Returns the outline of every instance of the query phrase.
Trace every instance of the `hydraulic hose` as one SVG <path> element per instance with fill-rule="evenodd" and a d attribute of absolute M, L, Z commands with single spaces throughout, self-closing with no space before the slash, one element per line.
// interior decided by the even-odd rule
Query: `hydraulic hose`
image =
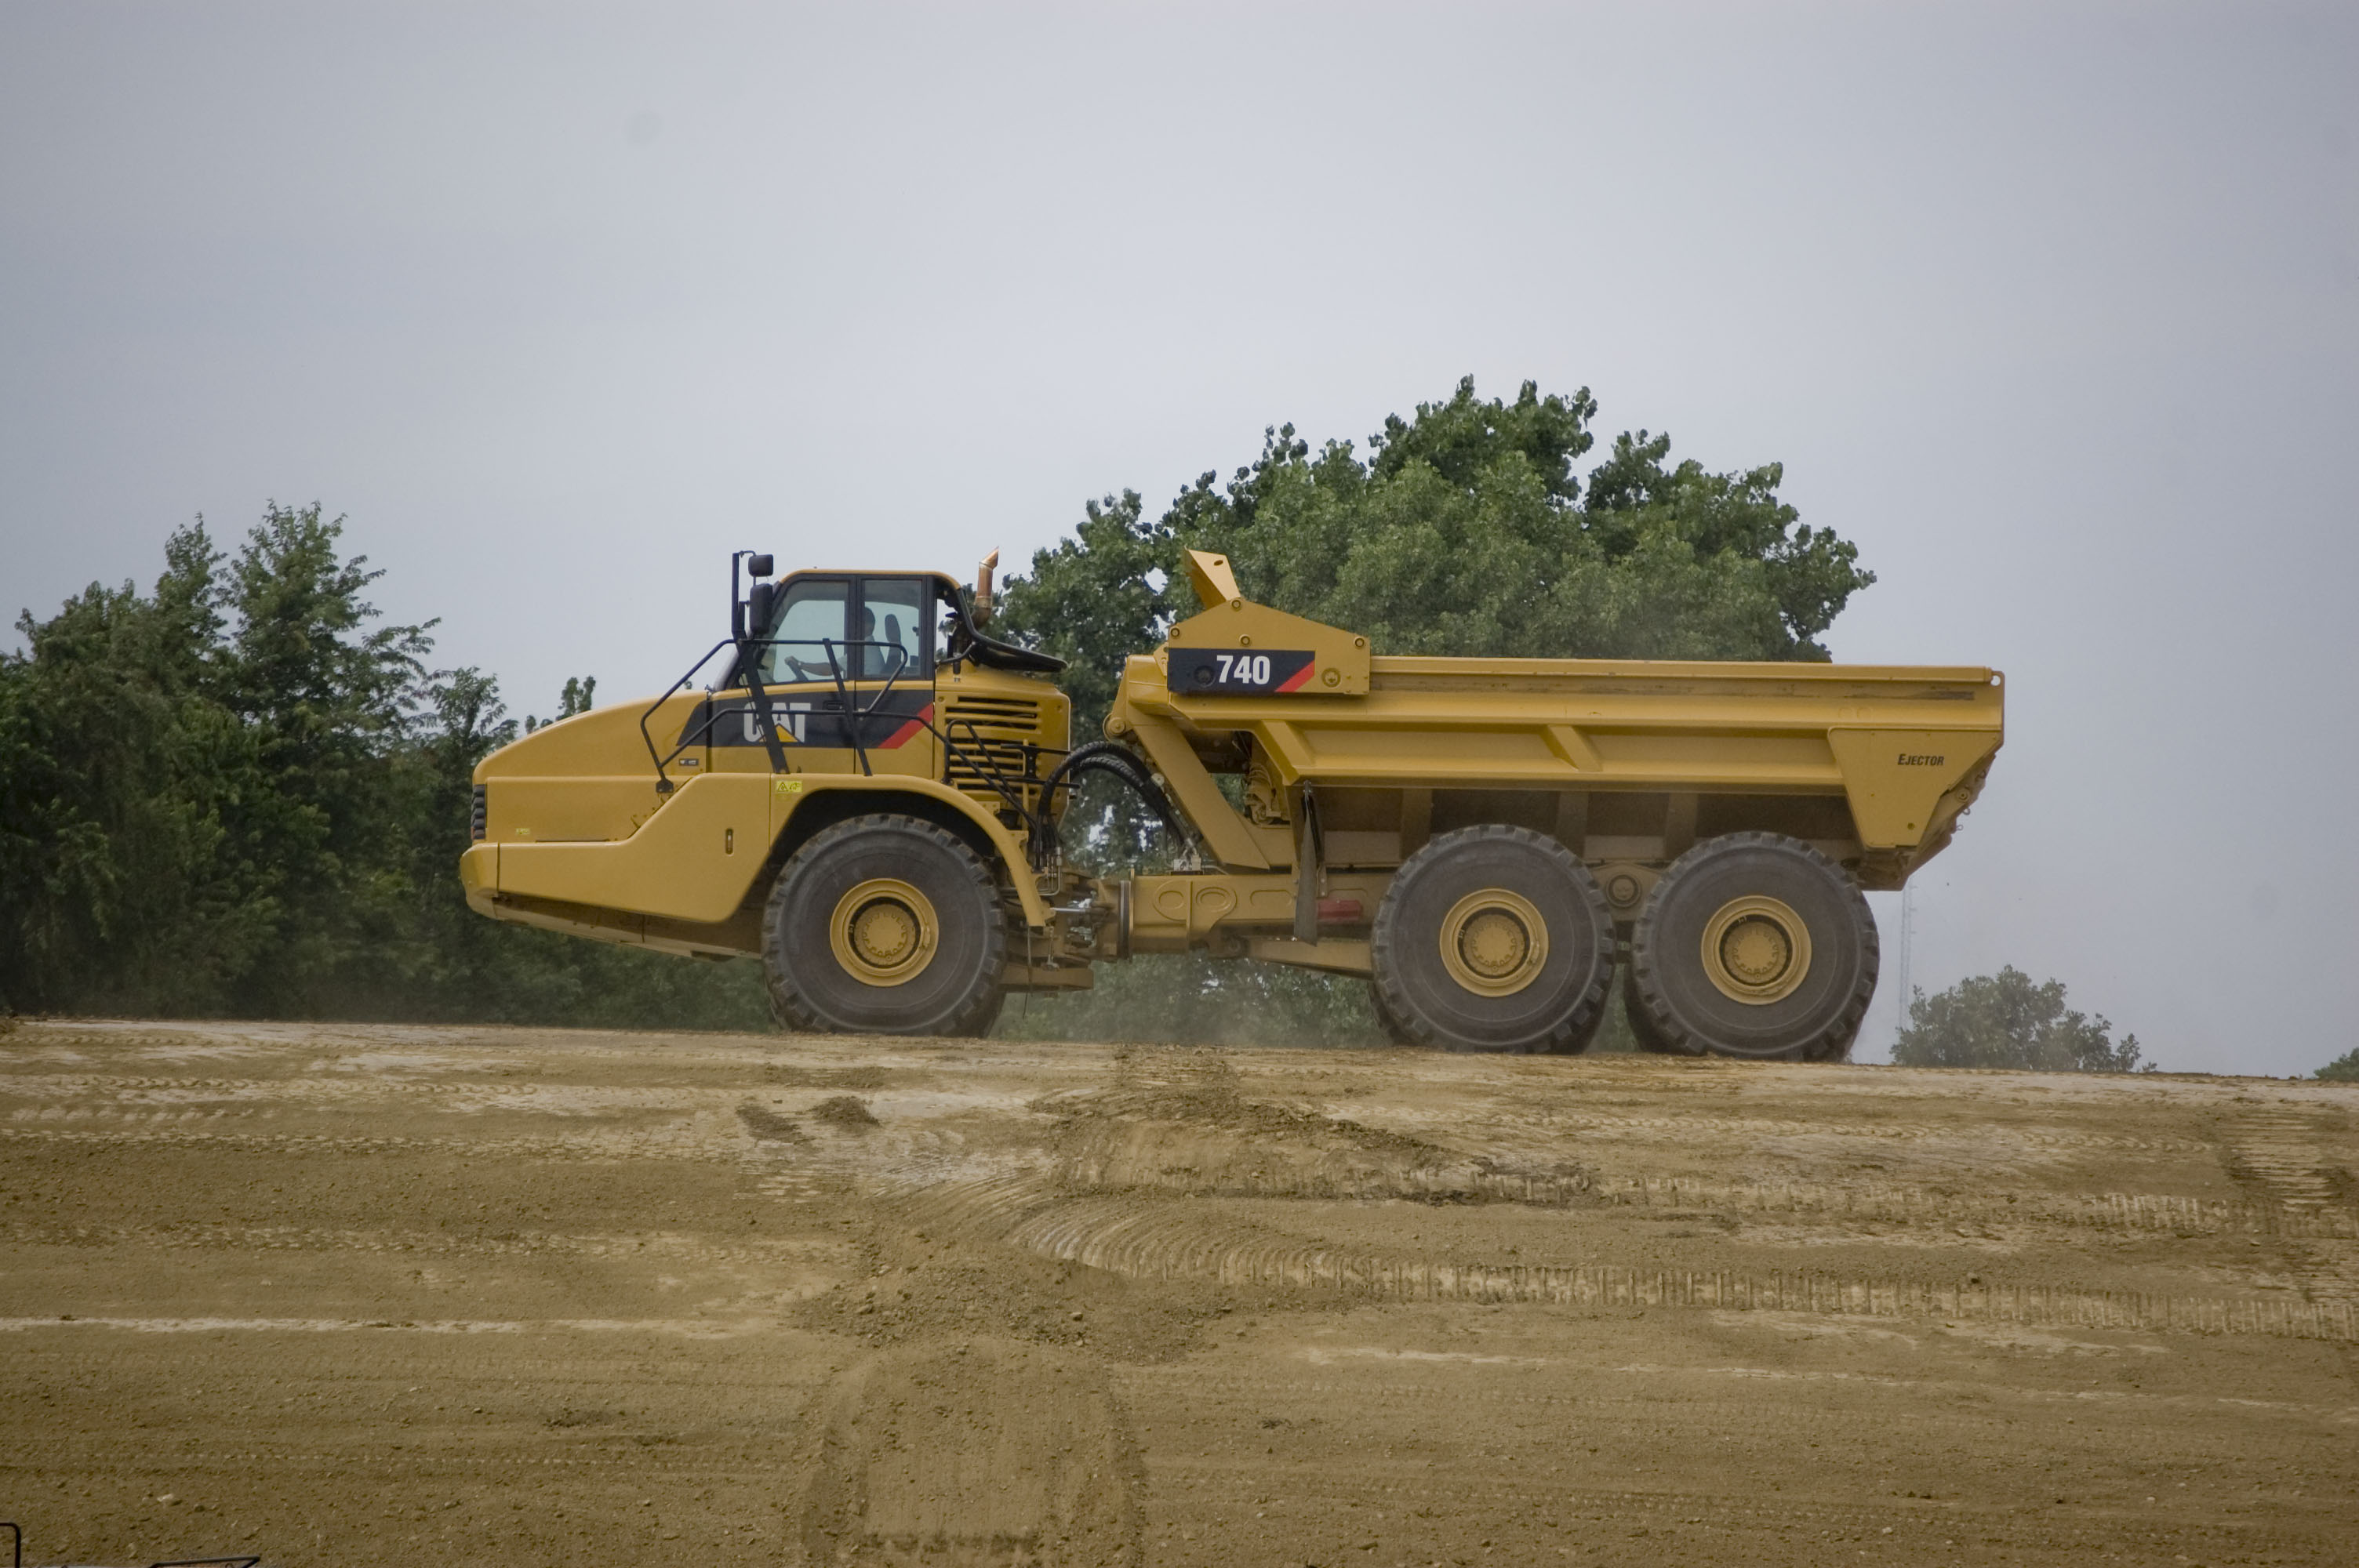
<path fill-rule="evenodd" d="M 1043 862 L 1057 847 L 1054 823 L 1057 790 L 1071 788 L 1073 782 L 1084 774 L 1096 773 L 1113 777 L 1137 796 L 1183 849 L 1192 847 L 1192 839 L 1169 798 L 1144 762 L 1121 743 L 1100 740 L 1074 749 L 1051 771 L 1040 786 L 1039 807 L 1034 817 L 1031 850 L 1036 863 Z"/>

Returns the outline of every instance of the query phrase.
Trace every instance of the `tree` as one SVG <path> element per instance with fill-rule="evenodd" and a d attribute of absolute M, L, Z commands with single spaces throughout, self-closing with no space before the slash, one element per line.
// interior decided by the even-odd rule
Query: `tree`
<path fill-rule="evenodd" d="M 2359 1048 L 2355 1048 L 2316 1070 L 2314 1077 L 2325 1081 L 2359 1083 Z"/>
<path fill-rule="evenodd" d="M 240 839 L 239 822 L 263 767 L 258 737 L 221 701 L 223 621 L 219 554 L 201 522 L 171 535 L 154 596 L 93 583 L 45 622 L 19 617 L 27 652 L 0 656 L 0 996 L 19 1006 L 47 1007 L 72 998 L 83 1006 L 140 1011 L 167 993 L 199 1010 L 216 1008 L 272 945 L 277 908 Z"/>
<path fill-rule="evenodd" d="M 0 1007 L 72 1012 L 763 1027 L 768 1019 L 756 965 L 701 965 L 494 923 L 468 910 L 454 869 L 469 840 L 473 765 L 516 733 L 490 676 L 475 669 L 428 672 L 431 624 L 385 626 L 362 595 L 378 574 L 342 550 L 342 519 L 271 504 L 233 560 L 215 548 L 202 521 L 172 534 L 153 593 L 93 584 L 46 621 L 20 618 L 26 652 L 0 654 Z M 558 717 L 587 710 L 594 682 L 568 680 Z"/>
<path fill-rule="evenodd" d="M 2038 1071 L 2128 1072 L 2141 1069 L 2141 1050 L 2134 1034 L 2114 1043 L 2109 1022 L 2067 1008 L 2065 986 L 2054 979 L 2038 984 L 2010 966 L 1995 976 L 1973 977 L 1931 998 L 1918 989 L 1894 1049 L 1895 1063 L 1907 1066 L 2003 1068 Z"/>
<path fill-rule="evenodd" d="M 1513 402 L 1479 399 L 1469 377 L 1447 399 L 1386 420 L 1363 458 L 1350 441 L 1329 441 L 1315 452 L 1289 424 L 1267 430 L 1260 456 L 1223 484 L 1208 470 L 1151 523 L 1136 491 L 1089 503 L 1074 537 L 1043 550 L 1006 588 L 1001 624 L 1011 636 L 1069 659 L 1077 724 L 1087 733 L 1103 719 L 1124 654 L 1147 650 L 1196 608 L 1181 557 L 1190 547 L 1227 554 L 1247 595 L 1278 608 L 1366 633 L 1377 653 L 1489 655 L 1827 659 L 1821 637 L 1852 594 L 1873 582 L 1850 543 L 1806 525 L 1777 494 L 1780 465 L 1715 474 L 1691 460 L 1668 466 L 1669 437 L 1625 433 L 1583 481 L 1573 470 L 1593 444 L 1590 393 L 1544 396 L 1526 382 Z"/>
<path fill-rule="evenodd" d="M 416 803 L 411 752 L 425 738 L 426 665 L 432 625 L 375 625 L 378 611 L 361 596 L 383 573 L 341 553 L 344 519 L 324 517 L 321 506 L 283 507 L 273 503 L 233 561 L 223 596 L 230 633 L 213 665 L 212 692 L 253 741 L 257 774 L 229 816 L 230 852 L 238 856 L 274 914 L 273 962 L 251 966 L 228 999 L 234 1010 L 255 1016 L 317 1014 L 335 999 L 397 994 L 403 988 L 401 924 L 407 909 L 406 880 L 397 874 Z"/>

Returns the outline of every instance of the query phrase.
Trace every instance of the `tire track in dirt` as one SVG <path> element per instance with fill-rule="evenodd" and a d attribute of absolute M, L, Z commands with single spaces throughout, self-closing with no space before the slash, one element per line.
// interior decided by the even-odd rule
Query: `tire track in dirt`
<path fill-rule="evenodd" d="M 216 1335 L 224 1333 L 308 1334 L 375 1331 L 434 1335 L 513 1335 L 554 1332 L 639 1333 L 712 1338 L 733 1337 L 776 1329 L 775 1318 L 696 1319 L 409 1319 L 78 1316 L 0 1318 L 0 1332 L 122 1330 L 135 1333 Z"/>
<path fill-rule="evenodd" d="M 2343 1240 L 2359 1211 L 2359 1184 L 2330 1147 L 2330 1129 L 2324 1117 L 2287 1108 L 2246 1113 L 2234 1119 L 2218 1151 L 2228 1174 L 2280 1216 L 2280 1238 L 2307 1239 L 2310 1244 L 2281 1246 L 2280 1251 L 2298 1276 L 2304 1297 L 2315 1303 L 2339 1305 L 2348 1312 L 2359 1304 L 2359 1249 Z"/>
<path fill-rule="evenodd" d="M 1645 1554 L 1641 1540 L 1655 1540 L 1656 1561 L 1739 1563 L 1756 1560 L 1753 1551 L 1774 1542 L 1830 1554 L 1838 1547 L 1870 1548 L 1880 1562 L 1906 1551 L 1917 1561 L 1955 1561 L 1962 1542 L 2057 1551 L 2063 1562 L 2098 1562 L 2122 1554 L 2159 1562 L 2184 1560 L 2186 1526 L 2116 1517 L 2083 1522 L 2014 1518 L 2016 1510 L 1927 1499 L 1911 1504 L 1891 1499 L 1866 1508 L 1821 1500 L 1771 1500 L 1672 1488 L 1613 1490 L 1559 1485 L 1538 1476 L 1508 1486 L 1457 1471 L 1438 1483 L 1403 1476 L 1379 1496 L 1395 1520 L 1386 1533 L 1401 1534 L 1405 1519 L 1474 1518 L 1537 1523 L 1540 1540 L 1564 1539 L 1586 1555 L 1618 1544 Z M 1285 1499 L 1292 1512 L 1311 1516 L 1369 1503 L 1365 1487 L 1289 1472 Z M 1229 1496 L 1242 1498 L 1264 1484 L 1256 1479 L 1218 1476 L 1197 1468 L 1209 1479 L 1226 1480 Z M 2238 1544 L 2234 1530 L 2205 1529 L 2212 1554 Z M 1583 1526 L 1609 1526 L 1614 1534 L 1606 1537 Z"/>
<path fill-rule="evenodd" d="M 244 1080 L 0 1079 L 0 1098 L 78 1103 L 18 1106 L 8 1111 L 9 1121 L 45 1123 L 71 1119 L 129 1119 L 183 1108 L 293 1115 L 358 1110 L 379 1116 L 406 1107 L 429 1115 L 511 1114 L 560 1118 L 613 1117 L 636 1114 L 690 1115 L 731 1108 L 754 1091 L 800 1103 L 825 1098 L 821 1087 L 780 1084 L 774 1075 L 746 1085 L 639 1087 L 520 1082 L 515 1079 L 376 1079 L 350 1076 Z"/>
<path fill-rule="evenodd" d="M 1259 1373 L 1250 1378 L 1195 1368 L 1184 1374 L 1185 1388 L 1163 1387 L 1160 1395 L 1277 1404 L 1302 1403 L 1350 1390 L 1387 1411 L 1457 1402 L 1487 1409 L 1527 1408 L 1539 1412 L 1647 1408 L 1637 1396 L 1618 1395 L 1603 1385 L 1603 1379 L 1671 1379 L 1714 1383 L 1793 1382 L 1856 1385 L 1943 1398 L 1994 1391 L 1991 1381 L 1900 1377 L 1852 1369 L 1808 1369 L 1743 1365 L 1638 1363 L 1587 1368 L 1578 1384 L 1534 1391 L 1524 1369 L 1549 1365 L 1553 1357 L 1431 1356 L 1379 1347 L 1362 1359 L 1350 1348 L 1312 1348 L 1299 1353 L 1314 1368 L 1341 1372 L 1344 1364 L 1392 1363 L 1404 1369 L 1436 1372 L 1491 1363 L 1516 1383 L 1392 1378 L 1373 1390 L 1364 1381 Z M 2025 1405 L 2081 1410 L 2104 1406 L 2155 1412 L 2230 1407 L 2246 1410 L 2267 1407 L 2342 1428 L 2359 1424 L 2359 1404 L 2256 1400 L 2234 1396 L 2054 1390 L 2018 1386 L 2005 1388 L 2005 1398 Z M 1147 1382 L 1163 1369 L 1146 1368 L 1125 1370 L 1125 1381 Z"/>
<path fill-rule="evenodd" d="M 1402 1150 L 1358 1147 L 1333 1133 L 1298 1140 L 1186 1120 L 1105 1117 L 1085 1123 L 1061 1139 L 1055 1173 L 1066 1186 L 1093 1191 L 1146 1189 L 1208 1196 L 1269 1196 L 1332 1201 L 1405 1198 L 1427 1201 L 1503 1202 L 1560 1207 L 1585 1200 L 1594 1183 L 1590 1172 L 1563 1163 L 1553 1169 L 1518 1170 L 1508 1162 L 1424 1146 Z"/>
<path fill-rule="evenodd" d="M 1952 1192 L 1887 1184 L 1853 1186 L 1804 1183 L 1710 1182 L 1687 1178 L 1606 1177 L 1597 1183 L 1597 1196 L 1605 1205 L 1685 1210 L 1712 1209 L 1766 1214 L 1810 1214 L 1905 1225 L 2025 1224 L 2196 1236 L 2233 1233 L 2350 1238 L 2359 1235 L 2359 1217 L 2343 1208 L 2289 1209 L 2272 1201 L 2202 1199 L 2178 1195 L 2107 1193 L 2080 1195 L 2034 1191 Z"/>
<path fill-rule="evenodd" d="M 1649 1117 L 1598 1114 L 1570 1107 L 1538 1116 L 1506 1114 L 1494 1119 L 1476 1114 L 1451 1118 L 1450 1124 L 1461 1138 L 1492 1131 L 1488 1123 L 1564 1138 L 1617 1138 L 1634 1141 L 1694 1142 L 1702 1138 L 1745 1142 L 1790 1139 L 1877 1142 L 1946 1142 L 1966 1141 L 1986 1149 L 1994 1145 L 2016 1145 L 2060 1153 L 2087 1150 L 2108 1152 L 2204 1153 L 2211 1148 L 2202 1139 L 2157 1135 L 2137 1136 L 2073 1129 L 1885 1121 L 1860 1121 L 1710 1115 Z"/>
<path fill-rule="evenodd" d="M 2105 1291 L 2068 1285 L 1936 1281 L 1814 1271 L 1676 1270 L 1615 1265 L 1526 1265 L 1451 1260 L 1418 1252 L 1327 1246 L 1202 1211 L 1192 1204 L 1125 1195 L 1067 1196 L 1035 1179 L 1010 1179 L 913 1195 L 905 1209 L 926 1224 L 976 1239 L 993 1236 L 1021 1249 L 1143 1281 L 1201 1281 L 1228 1286 L 1390 1300 L 1756 1311 L 2359 1341 L 2359 1314 L 2350 1303 Z"/>
<path fill-rule="evenodd" d="M 806 1240 L 721 1242 L 658 1232 L 637 1235 L 572 1235 L 541 1232 L 469 1237 L 444 1231 L 357 1230 L 223 1225 L 158 1226 L 72 1226 L 14 1223 L 0 1227 L 0 1241 L 13 1247 L 137 1248 L 143 1249 L 218 1250 L 230 1252 L 386 1253 L 490 1258 L 562 1257 L 741 1265 L 849 1259 L 846 1245 Z"/>
<path fill-rule="evenodd" d="M 833 1378 L 808 1411 L 790 1538 L 808 1565 L 922 1562 L 944 1568 L 1103 1564 L 1135 1568 L 1145 1560 L 1139 1511 L 1146 1474 L 1101 1362 L 1032 1345 L 980 1339 L 885 1352 Z"/>
<path fill-rule="evenodd" d="M 1242 1079 L 1227 1054 L 1204 1051 L 1149 1068 L 1128 1057 L 1118 1060 L 1113 1087 L 1044 1096 L 1028 1108 L 1054 1118 L 1055 1174 L 1068 1187 L 1086 1191 L 1155 1190 L 1207 1196 L 1269 1196 L 1332 1201 L 1386 1197 L 1563 1206 L 1582 1201 L 1593 1184 L 1593 1173 L 1573 1161 L 1478 1152 L 1335 1114 L 1320 1107 L 1244 1094 Z"/>
<path fill-rule="evenodd" d="M 688 1162 L 718 1162 L 738 1157 L 733 1146 L 706 1136 L 679 1130 L 551 1134 L 542 1137 L 480 1138 L 376 1134 L 259 1133 L 141 1128 L 122 1130 L 0 1127 L 0 1141 L 170 1146 L 269 1153 L 431 1153 L 477 1158 L 489 1156 L 602 1162 L 652 1159 Z"/>
<path fill-rule="evenodd" d="M 1157 1076 L 1124 1070 L 1111 1088 L 1048 1096 L 1032 1107 L 1059 1116 L 1058 1156 L 1050 1170 L 963 1182 L 905 1181 L 903 1202 L 922 1225 L 1141 1280 L 1179 1281 L 1418 1301 L 1530 1302 L 1603 1307 L 1656 1306 L 2358 1340 L 2351 1300 L 2317 1294 L 2300 1303 L 2264 1297 L 2103 1290 L 2071 1283 L 1946 1281 L 1802 1269 L 1773 1271 L 1497 1263 L 1405 1249 L 1323 1245 L 1172 1197 L 1496 1201 L 1564 1206 L 1576 1203 L 1816 1214 L 1952 1227 L 1973 1222 L 2205 1235 L 2227 1228 L 2329 1235 L 2349 1217 L 2321 1204 L 2223 1203 L 2155 1195 L 1959 1194 L 1880 1184 L 1864 1191 L 1829 1184 L 1691 1184 L 1644 1178 L 1594 1180 L 1587 1170 L 1513 1171 L 1402 1132 L 1245 1096 L 1227 1059 L 1209 1053 L 1170 1064 Z M 1703 1125 L 1785 1131 L 1806 1125 L 1776 1119 L 1697 1118 Z M 2114 1146 L 2207 1148 L 2200 1140 L 2093 1137 Z M 1689 1125 L 1673 1117 L 1620 1119 L 1653 1129 Z M 1931 1129 L 1915 1123 L 1883 1132 L 1914 1137 Z M 2061 1147 L 2074 1139 L 2049 1131 L 2043 1141 Z"/>

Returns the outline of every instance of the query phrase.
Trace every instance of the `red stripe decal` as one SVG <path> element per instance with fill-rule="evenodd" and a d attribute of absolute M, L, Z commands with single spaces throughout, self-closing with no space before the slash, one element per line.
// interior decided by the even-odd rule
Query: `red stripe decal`
<path fill-rule="evenodd" d="M 893 749 L 900 747 L 924 730 L 934 711 L 933 705 L 929 703 L 918 716 L 906 723 L 883 742 L 879 749 Z"/>
<path fill-rule="evenodd" d="M 1303 667 L 1276 689 L 1279 692 L 1291 692 L 1307 684 L 1312 675 L 1316 660 L 1306 664 Z"/>

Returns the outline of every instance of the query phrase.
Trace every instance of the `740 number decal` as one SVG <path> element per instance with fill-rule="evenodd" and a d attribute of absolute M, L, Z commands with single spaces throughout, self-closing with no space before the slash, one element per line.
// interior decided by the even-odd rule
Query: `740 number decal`
<path fill-rule="evenodd" d="M 1167 688 L 1175 693 L 1206 695 L 1266 695 L 1298 690 L 1310 681 L 1315 663 L 1313 652 L 1303 650 L 1244 650 L 1171 648 L 1168 654 Z"/>

